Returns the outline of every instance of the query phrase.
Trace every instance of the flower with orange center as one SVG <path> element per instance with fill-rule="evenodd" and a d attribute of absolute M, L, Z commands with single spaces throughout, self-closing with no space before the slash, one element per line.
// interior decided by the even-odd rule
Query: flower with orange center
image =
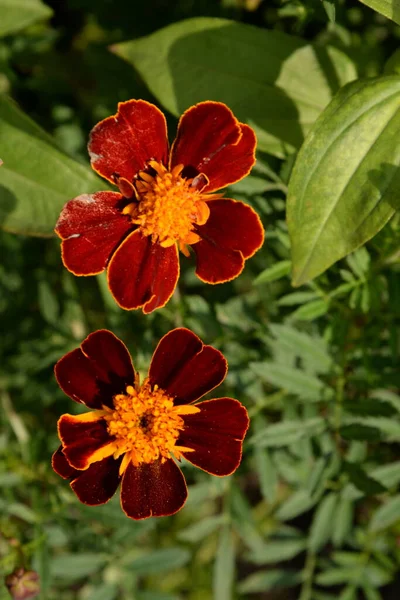
<path fill-rule="evenodd" d="M 178 250 L 188 257 L 192 248 L 197 260 L 196 274 L 204 283 L 221 283 L 236 278 L 244 268 L 245 260 L 253 255 L 263 244 L 264 231 L 259 218 L 252 208 L 242 202 L 222 197 L 218 190 L 240 180 L 249 173 L 255 161 L 256 138 L 253 129 L 237 120 L 226 105 L 216 102 L 202 102 L 188 109 L 180 119 L 176 139 L 169 150 L 165 117 L 156 106 L 141 100 L 131 100 L 119 104 L 117 114 L 102 121 L 92 130 L 88 147 L 93 169 L 119 188 L 119 192 L 107 191 L 81 195 L 67 203 L 60 214 L 55 230 L 62 240 L 62 256 L 65 267 L 77 275 L 95 275 L 107 268 L 109 288 L 118 304 L 128 310 L 141 308 L 146 314 L 165 305 L 173 293 L 179 276 Z"/>
<path fill-rule="evenodd" d="M 227 364 L 222 354 L 214 348 L 203 344 L 199 338 L 188 329 L 179 328 L 171 331 L 161 339 L 153 355 L 148 376 L 141 385 L 127 349 L 121 341 L 109 331 L 101 330 L 89 335 L 78 348 L 64 356 L 55 367 L 56 378 L 62 390 L 74 400 L 87 406 L 91 410 L 77 415 L 65 414 L 59 419 L 58 428 L 61 445 L 53 456 L 53 468 L 62 477 L 69 480 L 73 491 L 82 502 L 89 505 L 98 505 L 107 502 L 114 494 L 121 481 L 121 505 L 126 514 L 133 519 L 170 515 L 178 511 L 186 501 L 187 491 L 184 477 L 176 462 L 183 457 L 194 465 L 214 475 L 223 476 L 231 474 L 240 464 L 243 440 L 249 423 L 246 409 L 234 398 L 221 398 L 194 403 L 222 382 L 227 372 Z"/>

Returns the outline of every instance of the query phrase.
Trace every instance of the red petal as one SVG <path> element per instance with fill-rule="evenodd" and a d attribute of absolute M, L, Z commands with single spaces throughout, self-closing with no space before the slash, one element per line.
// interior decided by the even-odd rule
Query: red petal
<path fill-rule="evenodd" d="M 147 314 L 158 308 L 163 307 L 168 301 L 174 292 L 179 275 L 179 264 L 178 253 L 176 245 L 165 248 L 156 243 L 152 243 L 150 237 L 145 237 L 137 230 L 130 234 L 124 241 L 115 253 L 108 267 L 108 279 L 110 290 L 120 307 L 129 310 L 143 308 L 143 312 Z"/>
<path fill-rule="evenodd" d="M 207 202 L 210 209 L 210 216 L 206 223 L 195 230 L 203 240 L 192 246 L 197 258 L 196 274 L 202 280 L 208 283 L 220 283 L 228 281 L 238 276 L 244 268 L 245 259 L 249 258 L 262 246 L 264 238 L 264 230 L 261 222 L 256 212 L 249 206 L 242 202 L 229 199 L 220 199 Z"/>
<path fill-rule="evenodd" d="M 54 453 L 52 457 L 52 467 L 55 472 L 64 479 L 74 478 L 82 472 L 75 469 L 69 464 L 62 451 L 62 445 Z"/>
<path fill-rule="evenodd" d="M 204 173 L 211 182 L 203 191 L 208 192 L 216 190 L 241 179 L 248 174 L 255 162 L 256 136 L 249 126 L 239 123 L 230 110 L 225 104 L 210 101 L 197 104 L 186 111 L 181 118 L 178 127 L 177 136 L 171 151 L 171 168 L 178 164 L 183 164 L 198 173 Z"/>
<path fill-rule="evenodd" d="M 134 467 L 132 463 L 129 464 L 123 476 L 121 492 L 121 506 L 127 516 L 133 519 L 142 519 L 154 516 L 170 516 L 181 509 L 187 499 L 187 488 L 182 472 L 172 459 L 168 459 L 163 463 L 157 461 L 150 464 L 143 463 L 138 467 Z"/>
<path fill-rule="evenodd" d="M 109 501 L 117 490 L 121 478 L 119 475 L 119 468 L 122 458 L 116 460 L 110 457 L 93 464 L 85 471 L 79 471 L 79 476 L 74 479 L 71 483 L 71 487 L 81 502 L 91 506 L 103 504 Z"/>
<path fill-rule="evenodd" d="M 161 339 L 155 351 L 150 366 L 149 375 L 151 386 L 156 384 L 170 395 L 175 398 L 174 404 L 179 405 L 193 402 L 219 385 L 224 380 L 227 370 L 227 363 L 221 352 L 211 346 L 204 345 L 200 339 L 191 331 L 185 328 L 178 328 L 171 331 Z"/>
<path fill-rule="evenodd" d="M 91 131 L 88 149 L 93 169 L 105 178 L 112 182 L 121 177 L 131 181 L 139 171 L 145 169 L 149 160 L 155 160 L 167 165 L 168 149 L 167 129 L 165 117 L 162 112 L 154 105 L 142 100 L 131 100 L 126 102 L 119 103 L 117 114 L 107 118 L 96 125 Z"/>
<path fill-rule="evenodd" d="M 135 373 L 129 353 L 122 341 L 109 331 L 105 330 L 100 330 L 91 334 L 82 342 L 81 347 L 72 351 L 59 360 L 55 367 L 55 376 L 62 390 L 75 401 L 83 403 L 89 407 L 101 409 L 102 405 L 113 406 L 112 399 L 116 394 L 124 392 L 127 386 L 133 384 L 135 379 Z"/>
<path fill-rule="evenodd" d="M 79 420 L 84 415 L 73 415 L 65 414 L 58 420 L 58 429 L 59 437 L 62 442 L 64 455 L 70 465 L 74 468 L 80 470 L 87 469 L 93 462 L 97 462 L 106 457 L 103 453 L 112 440 L 107 430 L 107 424 L 104 419 L 88 422 Z"/>
<path fill-rule="evenodd" d="M 192 448 L 195 452 L 182 453 L 187 460 L 196 466 L 214 475 L 225 476 L 233 473 L 240 464 L 242 452 L 242 442 L 248 428 L 249 422 L 247 411 L 238 401 L 230 398 L 222 398 L 199 403 L 200 412 L 192 415 L 183 415 L 185 427 L 175 445 Z"/>
<path fill-rule="evenodd" d="M 129 230 L 133 228 L 129 218 L 121 214 L 120 206 L 122 197 L 119 193 L 109 192 L 98 192 L 91 195 L 84 194 L 70 201 L 64 206 L 56 226 L 55 230 L 62 240 L 62 257 L 65 267 L 76 275 L 93 275 L 102 272 L 105 268 L 113 252 L 123 239 Z"/>

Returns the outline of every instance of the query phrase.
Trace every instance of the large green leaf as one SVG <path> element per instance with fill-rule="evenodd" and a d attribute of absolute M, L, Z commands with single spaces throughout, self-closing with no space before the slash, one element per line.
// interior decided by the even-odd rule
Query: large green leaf
<path fill-rule="evenodd" d="M 88 168 L 81 165 L 61 152 L 50 137 L 33 122 L 10 100 L 0 95 L 0 135 L 1 143 L 0 154 L 3 164 L 0 168 L 0 227 L 12 232 L 43 236 L 52 235 L 53 229 L 63 205 L 70 199 L 81 194 L 109 188 Z"/>
<path fill-rule="evenodd" d="M 400 0 L 359 0 L 364 4 L 375 10 L 386 17 L 392 20 L 398 24 L 400 24 Z"/>
<path fill-rule="evenodd" d="M 356 77 L 354 67 L 349 58 L 337 49 L 309 45 L 299 38 L 227 20 L 214 18 L 194 18 L 171 25 L 143 38 L 116 45 L 112 49 L 135 66 L 152 92 L 163 105 L 175 115 L 179 115 L 190 106 L 202 100 L 215 100 L 227 103 L 241 120 L 247 122 L 256 129 L 260 149 L 282 156 L 288 150 L 300 147 L 305 134 L 340 86 Z"/>
<path fill-rule="evenodd" d="M 319 118 L 299 153 L 289 185 L 287 209 L 287 219 L 292 245 L 293 285 L 300 285 L 320 274 L 336 261 L 353 251 L 375 235 L 388 221 L 400 204 L 399 186 L 400 182 L 400 76 L 388 76 L 380 78 L 357 81 L 343 88 Z"/>
<path fill-rule="evenodd" d="M 20 30 L 38 20 L 48 18 L 52 15 L 52 11 L 50 7 L 45 5 L 39 0 L 0 0 L 0 36 L 4 36 Z"/>

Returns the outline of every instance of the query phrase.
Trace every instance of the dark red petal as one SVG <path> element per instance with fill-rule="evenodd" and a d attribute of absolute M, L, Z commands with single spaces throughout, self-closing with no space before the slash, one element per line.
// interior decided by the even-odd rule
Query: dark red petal
<path fill-rule="evenodd" d="M 138 467 L 129 464 L 123 476 L 121 492 L 121 506 L 127 516 L 133 519 L 142 519 L 154 516 L 170 516 L 181 509 L 187 499 L 187 489 L 184 477 L 181 471 L 172 459 L 168 459 L 163 463 L 157 461 L 150 464 L 143 463 Z"/>
<path fill-rule="evenodd" d="M 238 276 L 244 268 L 245 259 L 249 258 L 262 246 L 264 238 L 264 230 L 261 222 L 256 212 L 249 206 L 242 202 L 229 199 L 219 199 L 208 202 L 210 210 L 210 216 L 205 224 L 198 227 L 196 231 L 202 239 L 192 246 L 197 258 L 196 274 L 202 280 L 211 284 L 226 282 Z"/>
<path fill-rule="evenodd" d="M 112 399 L 114 395 L 124 392 L 127 385 L 133 385 L 135 378 L 135 373 L 128 350 L 121 340 L 108 330 L 99 330 L 89 335 L 83 342 L 79 348 L 72 351 L 59 360 L 55 367 L 56 378 L 62 390 L 75 401 L 83 403 L 89 407 L 101 409 L 102 405 L 113 406 Z"/>
<path fill-rule="evenodd" d="M 65 414 L 58 420 L 58 432 L 63 448 L 63 453 L 69 464 L 74 468 L 79 470 L 83 470 L 88 468 L 92 462 L 97 462 L 107 457 L 102 454 L 112 442 L 112 439 L 107 430 L 107 422 L 103 419 L 88 422 L 80 419 L 84 415 L 73 415 Z M 111 455 L 108 452 L 107 456 Z"/>
<path fill-rule="evenodd" d="M 238 401 L 230 398 L 222 398 L 202 402 L 197 405 L 201 412 L 195 414 L 183 416 L 185 427 L 177 441 L 176 445 L 192 448 L 195 452 L 181 452 L 187 460 L 196 466 L 214 475 L 225 476 L 233 473 L 240 464 L 242 452 L 242 442 L 248 428 L 249 422 L 247 411 Z"/>
<path fill-rule="evenodd" d="M 122 458 L 116 460 L 112 457 L 108 457 L 98 462 L 94 463 L 86 470 L 82 471 L 78 471 L 79 475 L 71 482 L 71 487 L 81 502 L 91 506 L 103 504 L 109 501 L 117 490 L 121 478 L 119 475 L 119 468 Z"/>
<path fill-rule="evenodd" d="M 172 168 L 179 164 L 194 168 L 199 172 L 205 172 L 204 167 L 228 144 L 234 144 L 238 142 L 241 136 L 241 129 L 240 124 L 231 111 L 225 104 L 211 101 L 207 101 L 196 104 L 184 112 L 180 119 L 175 140 L 171 149 L 170 166 Z"/>
<path fill-rule="evenodd" d="M 52 457 L 52 467 L 55 472 L 64 479 L 70 479 L 75 477 L 81 473 L 81 471 L 76 470 L 69 464 L 62 451 L 62 445 L 54 453 Z"/>
<path fill-rule="evenodd" d="M 121 214 L 121 204 L 122 198 L 121 194 L 112 192 L 98 192 L 90 195 L 84 194 L 68 202 L 64 207 L 58 220 L 55 230 L 62 240 L 62 259 L 65 267 L 76 275 L 93 275 L 102 272 L 105 268 L 113 252 L 123 239 L 129 230 L 134 229 L 128 217 Z"/>
<path fill-rule="evenodd" d="M 256 136 L 253 130 L 248 125 L 240 124 L 242 135 L 238 143 L 225 146 L 218 154 L 214 156 L 210 162 L 202 167 L 202 171 L 209 178 L 210 184 L 204 188 L 203 193 L 209 193 L 220 189 L 239 181 L 249 174 L 256 161 L 255 154 L 257 142 Z"/>
<path fill-rule="evenodd" d="M 145 237 L 137 229 L 127 237 L 115 253 L 108 267 L 108 276 L 109 288 L 119 306 L 127 310 L 142 308 L 145 314 L 151 313 L 155 309 L 163 307 L 168 301 L 174 292 L 179 275 L 179 264 L 178 251 L 176 245 L 164 249 L 159 244 L 151 242 L 151 236 Z"/>
<path fill-rule="evenodd" d="M 220 189 L 245 177 L 250 171 L 255 161 L 256 137 L 253 131 L 249 126 L 238 122 L 228 107 L 224 104 L 216 102 L 203 102 L 192 107 L 184 113 L 179 122 L 176 139 L 171 150 L 171 168 L 178 164 L 182 164 L 191 171 L 205 174 L 211 182 L 203 191 L 208 192 Z"/>
<path fill-rule="evenodd" d="M 156 384 L 175 399 L 174 404 L 179 405 L 193 402 L 219 385 L 224 380 L 227 370 L 227 363 L 221 352 L 211 346 L 204 345 L 200 339 L 191 331 L 185 328 L 177 328 L 166 334 L 160 341 L 154 353 L 149 370 L 149 377 L 152 387 Z"/>
<path fill-rule="evenodd" d="M 164 115 L 157 107 L 143 100 L 132 100 L 125 102 L 119 103 L 117 114 L 107 118 L 96 125 L 91 131 L 88 149 L 93 169 L 108 180 L 115 183 L 119 176 L 131 181 L 139 171 L 145 169 L 148 161 L 152 159 L 167 165 L 168 150 L 167 127 Z"/>

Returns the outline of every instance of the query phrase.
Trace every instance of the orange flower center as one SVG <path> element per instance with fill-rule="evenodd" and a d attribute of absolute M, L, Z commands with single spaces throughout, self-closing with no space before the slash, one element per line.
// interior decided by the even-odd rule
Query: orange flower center
<path fill-rule="evenodd" d="M 109 434 L 113 436 L 114 458 L 125 454 L 120 471 L 123 472 L 131 460 L 136 467 L 143 463 L 151 463 L 159 459 L 163 462 L 173 454 L 179 460 L 183 450 L 189 452 L 193 450 L 175 445 L 180 431 L 184 429 L 184 420 L 180 415 L 197 413 L 200 409 L 190 405 L 175 406 L 172 398 L 156 385 L 152 389 L 147 378 L 141 387 L 128 386 L 125 394 L 116 395 L 113 400 L 114 404 L 114 409 L 104 407 L 104 416 Z"/>
<path fill-rule="evenodd" d="M 141 171 L 135 183 L 138 200 L 129 204 L 124 208 L 123 213 L 131 216 L 132 222 L 139 226 L 144 236 L 151 236 L 153 242 L 157 242 L 164 247 L 169 247 L 178 241 L 183 251 L 186 244 L 193 244 L 201 239 L 194 231 L 195 225 L 203 225 L 207 220 L 210 213 L 209 208 L 205 201 L 205 195 L 195 187 L 199 179 L 187 179 L 181 176 L 183 165 L 178 165 L 169 171 L 161 164 L 151 160 L 148 165 L 154 170 L 154 175 Z M 213 197 L 209 194 L 207 199 Z"/>

